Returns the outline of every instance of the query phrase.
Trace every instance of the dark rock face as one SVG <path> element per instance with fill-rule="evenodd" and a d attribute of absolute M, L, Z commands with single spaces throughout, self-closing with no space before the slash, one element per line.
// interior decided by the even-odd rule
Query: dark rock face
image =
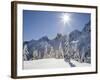
<path fill-rule="evenodd" d="M 75 30 L 73 31 L 68 35 L 57 34 L 57 36 L 53 39 L 51 40 L 46 36 L 43 37 L 38 40 L 34 40 L 28 41 L 23 43 L 23 56 L 24 58 L 22 59 L 27 60 L 41 59 L 46 58 L 54 58 L 58 59 L 63 58 L 65 59 L 65 61 L 69 61 L 71 60 L 66 60 L 68 57 L 68 59 L 72 59 L 71 58 L 80 62 L 92 63 L 91 62 L 91 47 L 90 49 L 91 43 L 90 45 L 91 41 L 91 36 L 90 21 L 89 21 L 82 30 L 82 31 Z"/>

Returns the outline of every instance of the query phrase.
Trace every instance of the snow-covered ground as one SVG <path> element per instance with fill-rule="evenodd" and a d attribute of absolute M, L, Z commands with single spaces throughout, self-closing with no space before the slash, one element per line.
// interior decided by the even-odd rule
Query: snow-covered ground
<path fill-rule="evenodd" d="M 51 58 L 49 59 L 42 59 L 30 61 L 24 61 L 23 65 L 23 69 L 48 69 L 52 68 L 50 69 L 55 68 L 64 68 L 77 67 L 90 66 L 90 64 L 86 63 L 80 63 L 76 61 L 72 60 L 71 61 L 70 65 L 69 63 L 64 61 L 64 59 L 59 59 Z"/>
<path fill-rule="evenodd" d="M 70 61 L 75 65 L 77 66 L 75 67 L 80 67 L 91 66 L 91 64 L 87 63 L 81 63 L 77 61 L 73 60 Z"/>

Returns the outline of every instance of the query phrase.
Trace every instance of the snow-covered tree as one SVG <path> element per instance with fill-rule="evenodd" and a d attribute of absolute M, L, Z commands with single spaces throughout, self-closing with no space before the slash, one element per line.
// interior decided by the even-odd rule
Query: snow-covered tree
<path fill-rule="evenodd" d="M 50 57 L 55 58 L 55 53 L 53 47 L 51 45 L 50 49 L 50 53 L 49 51 Z"/>
<path fill-rule="evenodd" d="M 71 54 L 71 46 L 69 41 L 69 37 L 67 36 L 64 42 L 64 59 L 66 62 L 70 62 Z"/>
<path fill-rule="evenodd" d="M 64 55 L 62 47 L 62 43 L 60 42 L 59 46 L 58 57 L 60 58 L 64 58 Z"/>
<path fill-rule="evenodd" d="M 48 46 L 46 44 L 44 47 L 44 58 L 48 58 Z"/>
<path fill-rule="evenodd" d="M 24 61 L 29 60 L 29 53 L 27 45 L 24 45 L 23 54 L 23 59 L 26 60 Z"/>
<path fill-rule="evenodd" d="M 35 50 L 33 52 L 33 59 L 38 59 L 38 52 L 39 51 Z"/>

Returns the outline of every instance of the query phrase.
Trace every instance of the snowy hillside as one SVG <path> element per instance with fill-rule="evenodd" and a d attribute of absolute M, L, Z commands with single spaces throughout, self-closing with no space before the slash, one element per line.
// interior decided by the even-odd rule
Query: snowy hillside
<path fill-rule="evenodd" d="M 77 67 L 81 67 L 90 66 L 90 64 L 86 63 L 80 63 L 76 61 L 72 60 L 71 59 L 71 63 L 66 62 L 62 59 L 56 59 L 53 58 L 49 59 L 42 59 L 30 61 L 24 61 L 24 62 L 23 66 L 24 64 L 23 69 L 47 69 L 60 68 L 64 68 Z"/>

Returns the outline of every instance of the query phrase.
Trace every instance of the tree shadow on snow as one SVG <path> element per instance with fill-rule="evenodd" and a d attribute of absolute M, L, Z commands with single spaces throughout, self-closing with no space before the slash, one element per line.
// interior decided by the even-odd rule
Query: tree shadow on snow
<path fill-rule="evenodd" d="M 73 63 L 69 62 L 69 64 L 71 67 L 75 67 L 75 65 Z"/>

